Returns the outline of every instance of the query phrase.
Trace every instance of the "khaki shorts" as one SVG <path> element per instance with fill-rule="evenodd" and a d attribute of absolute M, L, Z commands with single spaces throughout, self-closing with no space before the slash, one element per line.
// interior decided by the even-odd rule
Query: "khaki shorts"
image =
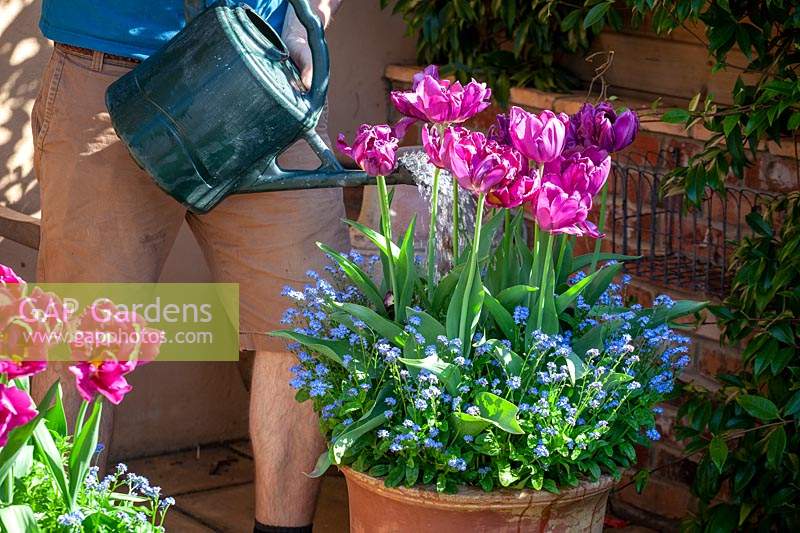
<path fill-rule="evenodd" d="M 39 282 L 156 282 L 184 218 L 201 247 L 215 281 L 240 283 L 240 345 L 243 350 L 283 351 L 284 343 L 265 334 L 280 327 L 279 320 L 288 302 L 279 293 L 285 285 L 305 285 L 307 269 L 320 269 L 326 260 L 314 243 L 319 240 L 339 249 L 349 249 L 348 234 L 341 222 L 344 212 L 341 188 L 249 194 L 229 197 L 208 214 L 192 214 L 153 183 L 148 175 L 134 162 L 114 132 L 104 101 L 106 87 L 132 67 L 96 52 L 91 59 L 56 47 L 44 74 L 39 95 L 33 108 L 34 168 L 40 187 L 42 214 L 42 236 L 37 264 Z M 320 165 L 317 157 L 303 140 L 286 151 L 278 161 L 285 168 L 313 169 Z M 327 115 L 323 115 L 318 129 L 327 142 Z"/>

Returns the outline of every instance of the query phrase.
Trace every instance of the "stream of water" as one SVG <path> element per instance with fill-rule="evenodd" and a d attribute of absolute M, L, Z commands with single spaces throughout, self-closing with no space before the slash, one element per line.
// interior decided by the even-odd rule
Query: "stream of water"
<path fill-rule="evenodd" d="M 444 272 L 452 263 L 452 223 L 453 196 L 452 177 L 446 170 L 441 170 L 439 178 L 439 189 L 437 213 L 435 228 L 435 243 L 438 272 Z M 413 176 L 420 194 L 423 198 L 430 214 L 430 204 L 435 167 L 429 163 L 427 155 L 422 150 L 406 152 L 399 156 L 399 163 L 409 171 Z M 474 196 L 462 190 L 458 195 L 459 215 L 459 237 L 460 253 L 462 253 L 466 244 L 471 241 L 474 229 L 476 204 Z"/>

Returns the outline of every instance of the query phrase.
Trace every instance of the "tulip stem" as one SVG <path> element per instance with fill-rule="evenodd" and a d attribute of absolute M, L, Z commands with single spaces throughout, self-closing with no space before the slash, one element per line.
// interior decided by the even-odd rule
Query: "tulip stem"
<path fill-rule="evenodd" d="M 459 237 L 458 233 L 459 229 L 459 185 L 455 176 L 451 174 L 452 184 L 452 197 L 453 207 L 452 212 L 453 216 L 452 229 L 453 265 L 457 264 L 459 253 Z"/>
<path fill-rule="evenodd" d="M 504 209 L 504 222 L 503 247 L 503 270 L 501 274 L 501 288 L 504 288 L 508 286 L 508 274 L 510 262 L 511 246 L 511 214 L 510 209 Z"/>
<path fill-rule="evenodd" d="M 552 262 L 553 233 L 548 232 L 544 263 L 542 267 L 542 274 L 539 292 L 537 319 L 537 330 L 541 330 L 545 304 L 546 299 L 549 297 L 549 293 L 552 289 L 549 285 L 549 277 L 553 267 Z"/>
<path fill-rule="evenodd" d="M 438 209 L 438 196 L 440 168 L 436 167 L 434 171 L 431 196 L 431 205 L 429 231 L 427 247 L 427 253 L 428 289 L 429 301 L 432 302 L 436 286 L 435 285 L 436 265 L 435 246 L 436 224 Z"/>
<path fill-rule="evenodd" d="M 561 234 L 559 237 L 559 254 L 556 266 L 555 274 L 556 284 L 558 284 L 560 278 L 561 270 L 563 265 L 563 261 L 568 242 L 568 238 L 566 234 Z"/>
<path fill-rule="evenodd" d="M 462 340 L 464 353 L 467 354 L 471 339 L 467 338 L 467 314 L 471 306 L 470 297 L 472 293 L 471 287 L 474 281 L 477 269 L 479 243 L 483 212 L 485 203 L 485 193 L 480 193 L 478 197 L 474 234 L 470 256 L 468 258 L 469 263 L 468 266 L 467 279 L 462 304 L 459 323 L 459 338 Z"/>
<path fill-rule="evenodd" d="M 540 254 L 540 230 L 538 224 L 534 221 L 534 232 L 532 254 L 532 263 L 530 272 L 528 285 L 537 288 L 535 292 L 531 291 L 528 296 L 527 307 L 529 311 L 528 320 L 526 326 L 526 337 L 530 338 L 534 332 L 538 327 L 535 321 L 534 305 L 541 297 L 542 289 L 539 268 L 541 263 Z"/>
<path fill-rule="evenodd" d="M 601 192 L 601 200 L 600 213 L 597 231 L 601 234 L 603 233 L 606 220 L 608 182 L 606 181 L 603 186 Z M 596 271 L 596 268 L 601 250 L 602 242 L 602 238 L 596 238 L 592 261 L 590 269 L 590 274 Z"/>
<path fill-rule="evenodd" d="M 385 239 L 385 243 L 387 259 L 386 264 L 388 268 L 389 286 L 392 292 L 393 302 L 398 298 L 396 280 L 394 270 L 394 259 L 392 251 L 391 220 L 388 195 L 385 177 L 380 175 L 376 177 L 379 192 L 382 228 Z M 396 317 L 399 311 L 395 308 L 394 315 Z"/>

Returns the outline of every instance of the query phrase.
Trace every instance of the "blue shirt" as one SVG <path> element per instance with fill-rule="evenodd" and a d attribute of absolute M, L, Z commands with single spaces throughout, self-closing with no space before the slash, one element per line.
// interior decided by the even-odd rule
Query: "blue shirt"
<path fill-rule="evenodd" d="M 44 36 L 54 41 L 126 57 L 146 58 L 174 36 L 185 24 L 183 0 L 63 0 L 43 0 L 42 13 L 39 25 Z M 287 0 L 246 0 L 277 32 L 281 33 L 287 6 Z"/>

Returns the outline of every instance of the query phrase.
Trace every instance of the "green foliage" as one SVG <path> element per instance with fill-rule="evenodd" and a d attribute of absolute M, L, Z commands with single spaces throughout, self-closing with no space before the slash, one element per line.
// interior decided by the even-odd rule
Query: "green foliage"
<path fill-rule="evenodd" d="M 685 109 L 669 109 L 661 118 L 666 122 L 683 124 L 687 129 L 699 123 L 712 133 L 701 151 L 690 158 L 687 165 L 673 170 L 665 188 L 669 193 L 685 193 L 688 202 L 698 205 L 702 202 L 707 188 L 723 193 L 729 175 L 743 180 L 746 168 L 754 164 L 759 145 L 766 141 L 794 144 L 800 122 L 800 81 L 797 74 L 800 63 L 800 13 L 795 2 L 784 0 L 770 0 L 763 2 L 715 2 L 687 0 L 653 3 L 647 0 L 628 1 L 635 13 L 652 15 L 654 29 L 660 33 L 667 33 L 691 20 L 705 23 L 709 54 L 716 60 L 712 71 L 725 70 L 751 74 L 746 77 L 739 75 L 728 99 L 733 104 L 720 104 L 713 94 L 697 94 Z M 735 45 L 745 54 L 745 65 L 728 59 Z"/>
<path fill-rule="evenodd" d="M 702 502 L 699 514 L 686 521 L 686 530 L 694 531 L 710 528 L 714 531 L 796 531 L 800 526 L 800 381 L 800 352 L 798 348 L 800 303 L 800 192 L 776 201 L 764 215 L 754 212 L 747 218 L 754 236 L 745 238 L 737 249 L 731 268 L 736 274 L 731 293 L 722 306 L 711 308 L 720 321 L 726 342 L 744 345 L 743 358 L 744 369 L 736 374 L 721 374 L 722 390 L 712 392 L 696 389 L 678 413 L 686 419 L 678 434 L 687 439 L 687 452 L 701 451 L 703 455 L 693 489 Z M 721 502 L 718 498 L 721 488 L 727 484 L 730 495 Z"/>
<path fill-rule="evenodd" d="M 414 250 L 407 233 L 399 247 L 377 231 L 350 222 L 378 246 L 379 255 L 372 264 L 358 254 L 327 251 L 335 265 L 325 279 L 310 273 L 315 283 L 302 291 L 285 291 L 299 306 L 287 311 L 284 322 L 292 328 L 273 333 L 290 341 L 300 363 L 293 368 L 298 401 L 312 401 L 329 444 L 311 475 L 318 476 L 335 463 L 383 478 L 388 487 L 421 483 L 435 485 L 439 491 L 452 492 L 460 485 L 475 485 L 487 490 L 504 487 L 557 491 L 608 474 L 617 477 L 636 462 L 635 445 L 646 445 L 654 430 L 653 405 L 670 393 L 676 372 L 688 362 L 686 341 L 668 328 L 676 318 L 702 310 L 703 302 L 675 302 L 662 296 L 653 308 L 625 306 L 627 277 L 615 284 L 623 265 L 612 261 L 587 276 L 591 258 L 573 257 L 570 239 L 561 239 L 564 253 L 552 254 L 553 238 L 542 231 L 538 253 L 532 257 L 517 217 L 495 210 L 483 229 L 477 216 L 475 234 L 462 261 L 436 280 L 405 258 L 403 250 Z M 398 293 L 391 293 L 391 283 L 378 282 L 372 267 L 380 263 L 384 281 L 390 271 L 403 278 L 405 269 L 414 269 L 414 283 L 396 285 Z M 490 237 L 505 220 L 505 237 L 494 247 Z M 571 266 L 555 277 L 555 263 Z M 378 286 L 384 293 L 378 306 L 373 291 Z M 542 315 L 538 324 L 529 322 L 534 311 Z M 550 305 L 538 296 L 547 291 Z M 406 302 L 402 313 L 396 302 Z"/>
<path fill-rule="evenodd" d="M 167 510 L 175 502 L 170 498 L 163 498 L 158 488 L 151 487 L 145 478 L 127 473 L 126 465 L 118 465 L 115 471 L 102 479 L 98 479 L 98 467 L 91 465 L 99 452 L 97 441 L 102 407 L 100 399 L 94 401 L 89 415 L 85 417 L 86 408 L 82 409 L 76 421 L 77 437 L 69 434 L 64 413 L 60 384 L 56 382 L 37 406 L 38 416 L 25 425 L 14 429 L 0 455 L 3 493 L 0 505 L 0 530 L 4 533 L 66 532 L 115 533 L 121 531 L 140 533 L 159 533 L 165 531 L 162 525 Z M 15 379 L 15 385 L 27 390 L 29 377 Z"/>
<path fill-rule="evenodd" d="M 419 62 L 445 65 L 444 72 L 451 72 L 464 81 L 472 77 L 487 81 L 494 89 L 495 95 L 502 104 L 507 104 L 510 88 L 514 86 L 531 86 L 541 90 L 562 91 L 576 87 L 576 79 L 557 63 L 558 56 L 568 53 L 582 53 L 587 51 L 591 35 L 598 32 L 603 25 L 602 20 L 609 18 L 608 7 L 612 2 L 600 3 L 595 8 L 548 0 L 535 0 L 528 2 L 510 0 L 380 0 L 383 8 L 393 3 L 393 12 L 402 14 L 408 28 L 408 35 L 417 37 L 417 53 Z M 616 23 L 621 23 L 618 15 L 613 14 L 609 17 Z"/>

